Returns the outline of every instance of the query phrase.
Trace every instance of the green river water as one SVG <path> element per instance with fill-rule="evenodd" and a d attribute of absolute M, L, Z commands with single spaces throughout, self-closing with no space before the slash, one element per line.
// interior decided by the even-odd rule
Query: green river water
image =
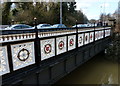
<path fill-rule="evenodd" d="M 83 64 L 75 70 L 73 71 L 69 74 L 57 82 L 56 81 L 55 85 L 66 84 L 100 84 L 100 86 L 104 86 L 105 84 L 105 86 L 109 84 L 113 84 L 118 86 L 119 78 L 120 76 L 118 76 L 119 74 L 119 67 L 117 62 L 114 62 L 106 60 L 104 55 L 97 55 L 87 62 Z"/>

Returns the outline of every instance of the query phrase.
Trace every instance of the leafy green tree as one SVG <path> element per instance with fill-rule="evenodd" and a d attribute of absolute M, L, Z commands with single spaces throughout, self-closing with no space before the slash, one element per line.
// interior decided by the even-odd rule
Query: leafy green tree
<path fill-rule="evenodd" d="M 75 13 L 76 12 L 75 8 L 76 10 L 76 2 L 68 2 L 69 8 L 70 9 L 68 9 L 70 13 Z"/>
<path fill-rule="evenodd" d="M 15 16 L 17 15 L 18 11 L 17 9 L 13 9 L 12 11 L 12 15 Z"/>
<path fill-rule="evenodd" d="M 10 20 L 11 20 L 10 17 L 10 11 L 12 3 L 13 2 L 5 2 L 3 3 L 2 16 L 2 23 L 3 25 L 7 24 L 5 25 L 9 24 Z"/>
<path fill-rule="evenodd" d="M 0 25 L 2 25 L 2 4 L 0 2 Z"/>

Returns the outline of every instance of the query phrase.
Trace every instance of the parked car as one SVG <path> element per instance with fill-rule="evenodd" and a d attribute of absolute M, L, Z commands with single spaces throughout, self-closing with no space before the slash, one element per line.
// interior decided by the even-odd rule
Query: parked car
<path fill-rule="evenodd" d="M 5 28 L 5 30 L 11 30 L 24 29 L 33 29 L 33 27 L 28 25 L 22 24 L 14 24 L 16 25 L 7 26 L 9 27 Z"/>
<path fill-rule="evenodd" d="M 9 26 L 10 25 L 0 25 L 0 30 L 4 30 L 5 28 Z"/>
<path fill-rule="evenodd" d="M 97 24 L 91 24 L 91 27 L 97 26 Z"/>
<path fill-rule="evenodd" d="M 41 24 L 37 25 L 38 30 L 39 29 L 42 29 L 51 28 L 51 25 L 49 24 Z"/>
<path fill-rule="evenodd" d="M 77 27 L 90 27 L 90 25 L 88 24 L 77 24 Z M 76 25 L 72 26 L 75 27 L 76 27 Z"/>
<path fill-rule="evenodd" d="M 68 28 L 63 24 L 53 24 L 55 25 L 51 26 L 53 28 Z"/>

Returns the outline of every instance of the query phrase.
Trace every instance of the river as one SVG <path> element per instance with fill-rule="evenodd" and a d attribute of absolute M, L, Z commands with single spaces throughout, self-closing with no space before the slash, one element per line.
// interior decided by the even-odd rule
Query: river
<path fill-rule="evenodd" d="M 92 59 L 80 66 L 69 74 L 57 82 L 56 81 L 55 85 L 62 84 L 101 84 L 103 86 L 107 84 L 116 84 L 117 86 L 118 82 L 118 71 L 119 73 L 118 67 L 118 63 L 116 62 L 109 61 L 105 59 L 105 55 L 98 55 L 92 58 Z"/>

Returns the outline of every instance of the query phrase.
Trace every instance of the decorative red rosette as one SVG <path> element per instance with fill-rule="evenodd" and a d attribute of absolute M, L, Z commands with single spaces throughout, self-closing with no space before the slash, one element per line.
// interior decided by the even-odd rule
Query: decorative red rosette
<path fill-rule="evenodd" d="M 52 48 L 50 44 L 46 44 L 44 48 L 44 50 L 46 54 L 50 53 Z"/>
<path fill-rule="evenodd" d="M 61 51 L 64 47 L 64 42 L 62 41 L 60 41 L 58 45 L 58 46 Z"/>
<path fill-rule="evenodd" d="M 70 43 L 69 41 L 71 47 L 72 46 L 74 45 L 74 39 L 70 39 Z"/>

